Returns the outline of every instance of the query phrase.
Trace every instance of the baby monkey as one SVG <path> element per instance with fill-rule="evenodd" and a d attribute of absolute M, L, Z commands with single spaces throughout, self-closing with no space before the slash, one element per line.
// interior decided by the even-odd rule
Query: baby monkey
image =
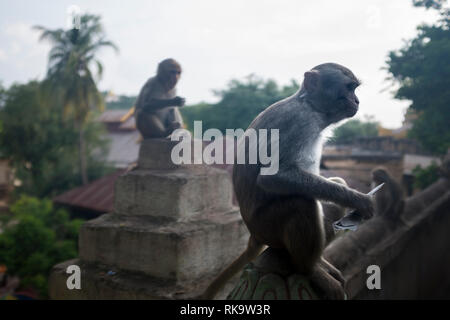
<path fill-rule="evenodd" d="M 273 129 L 279 129 L 279 172 L 273 175 L 261 175 L 262 164 L 234 164 L 233 183 L 242 217 L 250 233 L 250 237 L 247 249 L 211 283 L 200 298 L 212 299 L 227 281 L 260 253 L 265 245 L 275 248 L 284 248 L 288 253 L 298 273 L 308 276 L 314 289 L 323 299 L 345 299 L 344 281 L 339 271 L 321 256 L 326 243 L 325 236 L 322 207 L 319 201 L 331 202 L 343 207 L 356 209 L 366 220 L 373 215 L 374 207 L 371 197 L 350 188 L 339 179 L 327 179 L 319 175 L 319 171 L 324 134 L 324 130 L 332 124 L 354 116 L 358 110 L 359 102 L 354 90 L 361 84 L 353 73 L 346 67 L 333 63 L 324 63 L 305 73 L 301 89 L 294 95 L 272 105 L 259 114 L 249 127 L 257 130 L 266 128 L 268 133 Z M 267 139 L 268 151 L 271 144 L 271 139 Z"/>

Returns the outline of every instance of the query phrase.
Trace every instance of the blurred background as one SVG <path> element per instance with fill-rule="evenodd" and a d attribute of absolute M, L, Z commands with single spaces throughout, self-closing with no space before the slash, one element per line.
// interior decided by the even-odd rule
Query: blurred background
<path fill-rule="evenodd" d="M 203 121 L 203 130 L 210 128 L 227 129 L 246 128 L 256 115 L 273 103 L 298 91 L 304 72 L 323 62 L 334 62 L 348 66 L 364 83 L 357 91 L 361 104 L 358 115 L 335 129 L 324 151 L 323 174 L 345 176 L 352 186 L 364 191 L 370 187 L 367 172 L 377 164 L 385 164 L 403 187 L 406 196 L 411 196 L 438 180 L 438 168 L 450 145 L 450 39 L 448 2 L 443 0 L 313 1 L 234 1 L 117 1 L 51 1 L 3 0 L 0 6 L 0 299 L 44 299 L 48 297 L 47 280 L 51 267 L 59 262 L 76 257 L 78 232 L 83 221 L 112 211 L 114 182 L 137 158 L 141 139 L 134 125 L 133 109 L 136 98 L 145 81 L 156 74 L 157 63 L 170 56 L 181 63 L 184 71 L 177 92 L 187 100 L 187 106 L 181 109 L 187 128 L 192 129 L 194 120 Z"/>

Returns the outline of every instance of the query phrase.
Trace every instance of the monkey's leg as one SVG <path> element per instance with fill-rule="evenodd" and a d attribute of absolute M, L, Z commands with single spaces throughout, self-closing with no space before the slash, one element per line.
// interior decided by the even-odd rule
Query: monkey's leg
<path fill-rule="evenodd" d="M 325 238 L 321 218 L 318 213 L 318 208 L 314 201 L 290 200 L 292 209 L 290 213 L 290 217 L 284 221 L 283 240 L 283 244 L 290 254 L 297 269 L 301 273 L 307 275 L 311 274 L 315 266 L 320 259 L 325 243 Z"/>
<path fill-rule="evenodd" d="M 324 226 L 326 238 L 326 244 L 330 243 L 335 237 L 336 233 L 333 227 L 333 223 L 338 220 L 342 218 L 345 214 L 345 208 L 341 206 L 334 203 L 328 202 L 323 202 L 321 203 L 323 210 L 323 216 Z M 344 179 L 337 177 L 332 177 L 327 179 L 347 186 L 348 186 Z"/>
<path fill-rule="evenodd" d="M 323 213 L 323 219 L 324 229 L 326 237 L 326 244 L 328 244 L 335 239 L 336 233 L 333 226 L 334 222 L 342 218 L 345 214 L 345 208 L 339 206 L 332 203 L 322 203 Z"/>
<path fill-rule="evenodd" d="M 340 282 L 330 275 L 323 265 L 322 260 L 322 253 L 325 243 L 325 237 L 323 227 L 322 216 L 320 212 L 321 208 L 317 201 L 301 199 L 279 200 L 284 202 L 282 209 L 291 209 L 289 213 L 285 212 L 284 214 L 277 213 L 279 218 L 282 214 L 285 220 L 283 221 L 284 229 L 282 233 L 284 246 L 288 251 L 298 272 L 309 277 L 312 286 L 320 296 L 326 299 L 345 299 L 345 294 Z"/>
<path fill-rule="evenodd" d="M 202 299 L 213 299 L 219 290 L 220 291 L 227 281 L 244 267 L 248 263 L 257 257 L 261 252 L 264 246 L 258 242 L 251 236 L 250 236 L 246 250 L 213 281 L 199 298 Z"/>
<path fill-rule="evenodd" d="M 171 135 L 174 131 L 178 129 L 183 128 L 183 121 L 180 113 L 178 109 L 179 108 L 171 108 L 168 113 L 166 125 L 167 129 L 167 135 Z"/>
<path fill-rule="evenodd" d="M 180 127 L 184 126 L 183 125 L 183 120 L 180 112 L 178 108 L 175 107 L 171 109 L 168 120 L 169 120 L 170 123 L 176 123 L 180 124 Z"/>
<path fill-rule="evenodd" d="M 157 115 L 145 113 L 140 113 L 137 117 L 136 125 L 139 131 L 140 131 L 144 138 L 164 138 L 168 135 L 167 133 L 167 129 Z"/>

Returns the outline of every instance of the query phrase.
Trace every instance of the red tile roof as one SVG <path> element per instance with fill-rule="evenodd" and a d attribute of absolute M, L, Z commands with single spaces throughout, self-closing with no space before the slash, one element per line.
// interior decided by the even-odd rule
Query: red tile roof
<path fill-rule="evenodd" d="M 56 197 L 52 200 L 56 203 L 95 211 L 105 213 L 113 211 L 114 195 L 114 189 L 115 183 L 118 177 L 126 172 L 126 169 L 121 169 L 111 174 L 94 181 L 87 185 L 75 188 Z"/>
<path fill-rule="evenodd" d="M 119 109 L 121 110 L 108 110 L 104 112 L 99 116 L 97 120 L 104 123 L 119 123 L 123 122 L 122 120 L 129 112 L 129 110 L 125 110 Z"/>

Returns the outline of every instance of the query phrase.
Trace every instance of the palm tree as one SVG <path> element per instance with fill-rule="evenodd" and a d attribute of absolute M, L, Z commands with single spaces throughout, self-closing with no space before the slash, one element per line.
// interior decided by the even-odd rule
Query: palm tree
<path fill-rule="evenodd" d="M 84 128 L 92 110 L 103 110 L 104 106 L 103 98 L 97 87 L 96 82 L 90 68 L 94 65 L 96 66 L 96 76 L 97 80 L 101 79 L 103 68 L 101 63 L 95 56 L 101 48 L 110 47 L 117 52 L 118 48 L 110 41 L 106 40 L 102 25 L 100 21 L 100 16 L 85 14 L 80 17 L 79 29 L 62 30 L 64 29 L 50 30 L 40 26 L 33 27 L 41 32 L 40 40 L 49 40 L 52 45 L 49 55 L 48 69 L 46 83 L 48 88 L 56 95 L 61 98 L 64 115 L 72 118 L 79 133 L 79 165 L 83 184 L 88 184 L 86 148 L 84 136 Z"/>

